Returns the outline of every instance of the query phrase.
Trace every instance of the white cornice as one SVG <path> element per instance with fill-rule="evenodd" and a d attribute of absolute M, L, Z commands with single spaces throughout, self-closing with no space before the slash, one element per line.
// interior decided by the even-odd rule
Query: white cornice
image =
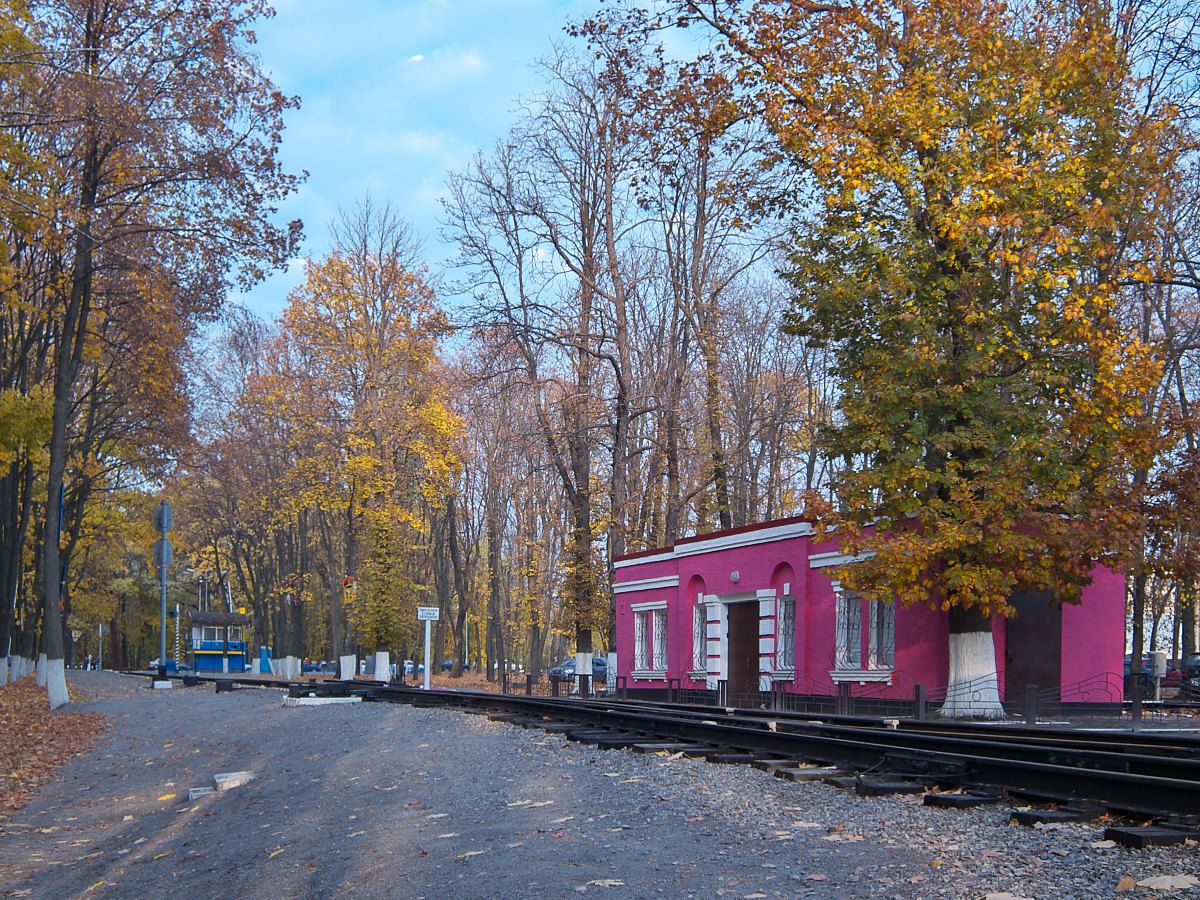
<path fill-rule="evenodd" d="M 809 568 L 817 568 L 840 565 L 862 561 L 872 557 L 876 554 L 870 551 L 855 555 L 845 554 L 836 551 L 809 555 Z"/>
<path fill-rule="evenodd" d="M 670 561 L 674 559 L 716 551 L 760 544 L 812 535 L 814 531 L 810 522 L 798 522 L 730 534 L 679 544 L 668 550 L 651 555 L 619 560 L 613 563 L 614 570 L 637 565 Z"/>
<path fill-rule="evenodd" d="M 613 587 L 614 594 L 678 587 L 679 581 L 678 576 L 663 576 L 625 582 L 616 582 Z"/>
<path fill-rule="evenodd" d="M 675 558 L 674 554 L 668 550 L 664 552 L 652 555 L 643 556 L 627 559 L 618 560 L 613 563 L 613 568 L 618 569 L 638 565 L 669 561 Z"/>

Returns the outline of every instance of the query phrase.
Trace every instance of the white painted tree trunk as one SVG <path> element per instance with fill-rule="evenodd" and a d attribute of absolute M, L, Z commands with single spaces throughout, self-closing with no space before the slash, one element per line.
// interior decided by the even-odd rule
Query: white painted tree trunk
<path fill-rule="evenodd" d="M 65 665 L 63 659 L 47 660 L 44 669 L 49 705 L 52 710 L 61 707 L 69 702 L 69 696 L 65 673 Z"/>
<path fill-rule="evenodd" d="M 18 657 L 19 667 L 19 673 L 18 677 L 22 678 L 30 674 L 33 670 L 33 663 L 32 659 L 24 657 Z"/>
<path fill-rule="evenodd" d="M 3 686 L 7 684 L 9 679 L 9 656 L 0 657 L 0 686 Z"/>
<path fill-rule="evenodd" d="M 375 655 L 375 681 L 386 682 L 390 681 L 391 676 L 390 669 L 390 653 L 387 651 L 378 651 Z"/>
<path fill-rule="evenodd" d="M 1000 719 L 1005 715 L 999 696 L 993 633 L 989 631 L 949 634 L 949 668 L 946 700 L 938 713 L 946 718 L 969 718 Z"/>
<path fill-rule="evenodd" d="M 42 687 L 46 686 L 46 668 L 47 658 L 46 654 L 42 653 L 38 655 L 36 671 L 36 680 L 37 686 Z"/>

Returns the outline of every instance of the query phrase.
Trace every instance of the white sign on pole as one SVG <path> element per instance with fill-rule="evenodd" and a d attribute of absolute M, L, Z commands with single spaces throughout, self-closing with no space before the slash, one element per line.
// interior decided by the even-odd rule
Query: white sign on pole
<path fill-rule="evenodd" d="M 418 621 L 440 621 L 440 609 L 437 607 L 418 607 L 417 612 Z"/>

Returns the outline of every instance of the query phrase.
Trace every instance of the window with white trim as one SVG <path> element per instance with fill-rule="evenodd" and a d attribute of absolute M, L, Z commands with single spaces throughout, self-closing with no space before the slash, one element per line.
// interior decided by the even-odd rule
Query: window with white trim
<path fill-rule="evenodd" d="M 878 601 L 865 601 L 858 595 L 835 586 L 836 608 L 835 669 L 861 671 L 894 669 L 895 660 L 895 604 Z M 866 632 L 863 627 L 865 620 Z"/>
<path fill-rule="evenodd" d="M 862 601 L 858 594 L 838 589 L 836 595 L 836 618 L 835 669 L 862 669 Z"/>
<path fill-rule="evenodd" d="M 652 671 L 665 673 L 667 666 L 667 633 L 667 609 L 657 609 L 652 611 L 653 634 L 652 641 Z"/>
<path fill-rule="evenodd" d="M 707 672 L 707 607 L 702 603 L 698 602 L 693 608 L 693 625 L 692 672 Z"/>
<path fill-rule="evenodd" d="M 776 671 L 789 671 L 794 670 L 795 662 L 794 658 L 795 640 L 795 600 L 788 595 L 777 600 Z"/>
<path fill-rule="evenodd" d="M 874 668 L 893 668 L 895 659 L 895 603 L 872 601 L 868 604 L 871 625 L 870 638 L 869 667 Z"/>
<path fill-rule="evenodd" d="M 634 671 L 643 671 L 647 669 L 649 654 L 649 633 L 647 620 L 649 615 L 648 611 L 634 611 L 634 652 L 633 667 Z"/>

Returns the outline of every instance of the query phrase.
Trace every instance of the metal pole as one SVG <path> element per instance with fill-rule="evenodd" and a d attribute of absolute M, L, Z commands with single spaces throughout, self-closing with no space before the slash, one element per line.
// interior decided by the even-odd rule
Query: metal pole
<path fill-rule="evenodd" d="M 161 666 L 166 664 L 166 635 L 165 631 L 166 613 L 167 591 L 167 571 L 165 566 L 160 568 L 160 653 L 159 658 Z"/>
<path fill-rule="evenodd" d="M 430 643 L 431 633 L 431 621 L 427 618 L 424 623 L 424 637 L 425 641 L 424 652 L 424 689 L 429 691 L 430 687 L 431 649 Z"/>
<path fill-rule="evenodd" d="M 103 624 L 98 622 L 98 637 L 97 670 L 102 669 L 103 641 Z"/>

